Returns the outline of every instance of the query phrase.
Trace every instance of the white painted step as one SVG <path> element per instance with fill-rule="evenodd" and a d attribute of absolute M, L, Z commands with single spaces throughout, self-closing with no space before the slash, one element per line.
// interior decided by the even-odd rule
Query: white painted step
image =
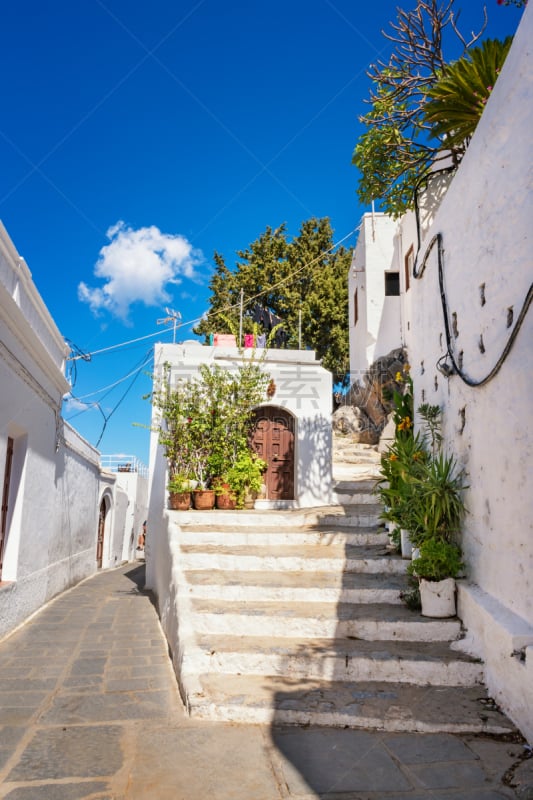
<path fill-rule="evenodd" d="M 516 732 L 511 722 L 488 703 L 484 687 L 434 687 L 378 682 L 334 682 L 249 675 L 243 676 L 214 674 L 183 677 L 182 686 L 190 713 L 199 718 L 250 723 L 315 725 L 395 731 L 505 734 Z"/>
<path fill-rule="evenodd" d="M 380 504 L 375 502 L 371 503 L 362 502 L 344 507 L 337 505 L 299 509 L 275 510 L 241 510 L 233 511 L 221 510 L 199 511 L 194 510 L 184 511 L 168 511 L 169 515 L 183 530 L 187 525 L 202 526 L 222 525 L 227 527 L 260 529 L 264 527 L 269 528 L 288 528 L 299 529 L 303 526 L 342 526 L 374 526 L 379 524 L 379 518 L 382 508 Z"/>
<path fill-rule="evenodd" d="M 431 641 L 453 641 L 461 636 L 461 625 L 458 619 L 435 620 L 413 613 L 402 605 L 375 604 L 361 605 L 347 603 L 287 602 L 252 601 L 248 602 L 226 602 L 214 599 L 193 599 L 189 600 L 193 629 L 200 634 L 228 634 L 246 636 L 262 635 L 271 637 L 312 638 L 352 638 L 374 640 Z"/>
<path fill-rule="evenodd" d="M 180 543 L 198 545 L 257 545 L 278 547 L 282 545 L 373 545 L 387 545 L 389 540 L 385 529 L 381 526 L 345 528 L 303 526 L 296 530 L 285 527 L 254 527 L 218 525 L 200 526 L 191 524 L 183 527 L 179 534 Z"/>
<path fill-rule="evenodd" d="M 349 475 L 335 479 L 334 490 L 337 501 L 340 503 L 339 496 L 350 496 L 350 503 L 359 504 L 368 504 L 375 505 L 378 500 L 376 493 L 373 491 L 376 484 L 376 480 L 359 480 L 356 476 Z"/>
<path fill-rule="evenodd" d="M 316 572 L 294 572 L 228 571 L 207 569 L 209 570 L 189 570 L 182 575 L 182 580 L 178 584 L 178 594 L 199 598 L 219 599 L 226 601 L 275 601 L 307 603 L 311 600 L 320 603 L 337 603 L 342 602 L 364 604 L 378 603 L 401 604 L 400 591 L 407 589 L 407 576 L 398 574 L 391 574 Z"/>
<path fill-rule="evenodd" d="M 214 636 L 210 634 L 198 637 L 194 648 L 187 649 L 182 668 L 184 672 L 264 675 L 334 681 L 379 681 L 425 685 L 458 686 L 473 686 L 483 682 L 483 670 L 480 662 L 465 654 L 452 650 L 447 643 L 393 642 L 340 639 L 303 639 L 289 640 L 277 637 Z"/>
<path fill-rule="evenodd" d="M 407 561 L 389 552 L 383 546 L 355 546 L 334 544 L 327 546 L 293 546 L 267 547 L 248 545 L 241 546 L 219 545 L 196 545 L 186 544 L 181 547 L 181 558 L 184 569 L 208 569 L 257 571 L 271 571 L 348 572 L 360 572 L 390 574 L 406 574 Z"/>

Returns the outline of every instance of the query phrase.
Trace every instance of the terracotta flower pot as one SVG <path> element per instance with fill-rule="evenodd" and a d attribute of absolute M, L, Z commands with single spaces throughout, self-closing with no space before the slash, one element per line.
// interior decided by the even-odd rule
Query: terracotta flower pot
<path fill-rule="evenodd" d="M 226 489 L 224 486 L 224 491 L 218 493 L 216 497 L 216 508 L 220 510 L 234 510 L 236 506 L 236 501 L 234 495 L 229 491 L 229 487 Z"/>
<path fill-rule="evenodd" d="M 175 510 L 189 510 L 191 503 L 191 496 L 190 492 L 181 492 L 177 493 L 169 493 L 169 505 L 170 509 Z"/>
<path fill-rule="evenodd" d="M 210 510 L 214 508 L 215 504 L 215 491 L 211 489 L 197 489 L 193 491 L 193 502 L 195 510 Z"/>

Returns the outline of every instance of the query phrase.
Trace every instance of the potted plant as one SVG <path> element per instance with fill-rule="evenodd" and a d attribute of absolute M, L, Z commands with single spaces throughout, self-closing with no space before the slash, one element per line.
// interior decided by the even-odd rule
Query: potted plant
<path fill-rule="evenodd" d="M 459 531 L 462 519 L 466 509 L 462 494 L 467 487 L 464 481 L 464 473 L 459 469 L 453 456 L 439 453 L 435 456 L 431 456 L 422 463 L 412 482 L 412 495 L 411 510 L 415 532 L 414 542 L 416 546 L 428 538 L 440 538 L 450 542 Z"/>
<path fill-rule="evenodd" d="M 240 451 L 232 467 L 228 470 L 227 479 L 230 489 L 235 494 L 237 508 L 249 507 L 253 508 L 254 501 L 263 486 L 263 474 L 267 467 L 267 463 L 247 447 L 243 447 Z"/>
<path fill-rule="evenodd" d="M 419 476 L 428 457 L 423 436 L 419 433 L 403 437 L 398 437 L 392 444 L 387 453 L 383 454 L 381 462 L 381 478 L 376 485 L 376 491 L 385 507 L 380 517 L 393 525 L 391 537 L 396 547 L 401 547 L 403 557 L 411 557 L 411 549 L 418 525 L 416 517 L 413 513 L 415 501 L 415 478 Z"/>
<path fill-rule="evenodd" d="M 455 580 L 461 572 L 464 566 L 462 562 L 460 548 L 455 544 L 442 538 L 430 537 L 421 543 L 418 557 L 413 560 L 408 568 L 409 574 L 418 579 L 423 616 L 443 618 L 456 615 L 456 584 Z"/>
<path fill-rule="evenodd" d="M 195 488 L 196 482 L 191 480 L 186 475 L 176 474 L 170 478 L 167 486 L 167 490 L 169 494 L 169 507 L 173 510 L 189 510 L 191 503 L 191 491 Z"/>
<path fill-rule="evenodd" d="M 263 402 L 270 377 L 259 365 L 250 361 L 232 372 L 217 365 L 202 364 L 197 375 L 184 379 L 179 379 L 172 385 L 170 367 L 166 364 L 151 401 L 159 413 L 150 429 L 157 431 L 168 463 L 169 480 L 168 489 L 174 495 L 182 478 L 192 477 L 197 481 L 192 493 L 195 508 L 214 507 L 216 493 L 222 494 L 222 484 L 227 483 L 229 471 L 236 463 L 242 452 L 247 449 L 254 408 Z"/>

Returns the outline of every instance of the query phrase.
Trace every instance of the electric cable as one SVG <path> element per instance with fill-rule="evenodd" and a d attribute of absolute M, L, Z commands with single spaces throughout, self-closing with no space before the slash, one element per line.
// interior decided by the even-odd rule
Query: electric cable
<path fill-rule="evenodd" d="M 99 438 L 95 445 L 96 448 L 101 441 L 107 426 L 109 420 L 123 401 L 133 386 L 142 370 L 151 360 L 153 356 L 151 348 L 145 354 L 136 368 L 110 387 L 105 387 L 98 391 L 106 391 L 101 400 L 107 396 L 112 389 L 132 375 L 134 375 L 133 379 L 124 393 L 109 414 L 105 413 L 101 405 L 101 401 L 97 401 L 86 405 L 86 407 L 67 419 L 68 422 L 92 408 L 97 408 L 103 416 L 104 422 Z M 72 399 L 83 403 L 82 399 L 71 394 Z M 99 393 L 95 391 L 93 394 Z"/>
<path fill-rule="evenodd" d="M 476 380 L 468 376 L 466 372 L 458 364 L 453 354 L 452 339 L 448 314 L 448 306 L 444 284 L 444 254 L 442 234 L 439 232 L 433 236 L 427 248 L 423 258 L 420 270 L 415 277 L 420 280 L 424 272 L 430 254 L 437 243 L 437 260 L 439 287 L 444 323 L 447 349 L 445 358 L 449 356 L 454 369 L 464 383 L 469 386 L 475 388 L 485 385 L 498 373 L 506 359 L 517 337 L 533 298 L 533 282 L 530 286 L 517 319 L 515 325 L 501 354 L 493 368 L 484 378 Z"/>

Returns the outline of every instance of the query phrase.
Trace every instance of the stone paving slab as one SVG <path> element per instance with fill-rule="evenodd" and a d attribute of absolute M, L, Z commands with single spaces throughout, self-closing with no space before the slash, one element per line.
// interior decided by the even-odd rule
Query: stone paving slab
<path fill-rule="evenodd" d="M 401 800 L 406 798 L 452 800 L 501 800 L 528 796 L 524 792 L 533 782 L 533 759 L 521 760 L 525 751 L 519 736 L 491 737 L 444 734 L 396 734 L 374 731 L 221 723 L 189 719 L 182 707 L 164 639 L 150 595 L 142 591 L 144 567 L 129 565 L 116 570 L 103 572 L 56 599 L 11 636 L 0 642 L 0 691 L 5 703 L 0 709 L 0 800 L 259 800 Z M 55 648 L 62 629 L 65 646 Z"/>

